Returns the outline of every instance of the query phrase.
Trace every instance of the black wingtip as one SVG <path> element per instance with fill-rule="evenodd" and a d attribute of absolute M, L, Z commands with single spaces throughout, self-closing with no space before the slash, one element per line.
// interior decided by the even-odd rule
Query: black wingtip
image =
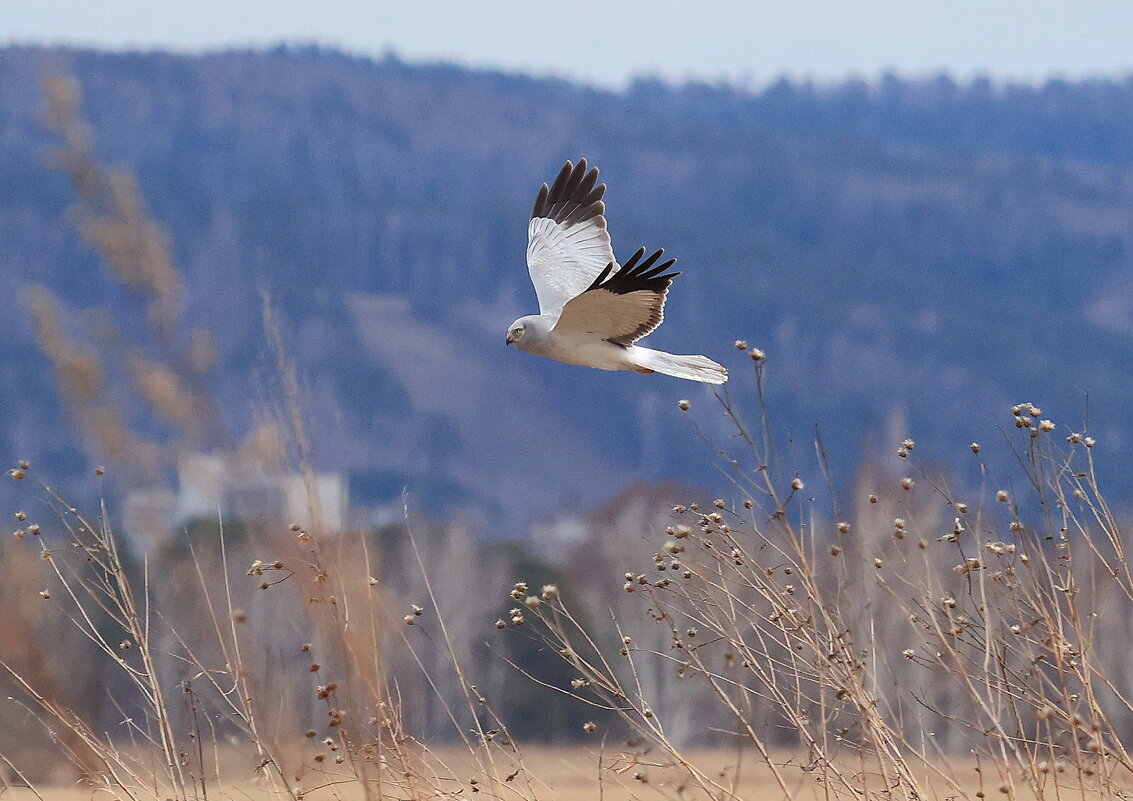
<path fill-rule="evenodd" d="M 546 217 L 569 226 L 585 222 L 603 214 L 604 210 L 601 200 L 606 189 L 606 184 L 597 184 L 599 173 L 598 167 L 589 167 L 586 158 L 580 158 L 577 164 L 566 161 L 549 188 L 544 184 L 537 197 L 532 213 L 532 218 Z"/>
<path fill-rule="evenodd" d="M 664 249 L 657 250 L 644 261 L 638 262 L 647 250 L 642 246 L 619 270 L 611 275 L 613 263 L 607 265 L 587 290 L 602 289 L 618 294 L 626 294 L 639 291 L 665 292 L 679 272 L 665 272 L 675 264 L 676 259 L 670 259 L 658 265 L 656 264 L 664 254 Z"/>

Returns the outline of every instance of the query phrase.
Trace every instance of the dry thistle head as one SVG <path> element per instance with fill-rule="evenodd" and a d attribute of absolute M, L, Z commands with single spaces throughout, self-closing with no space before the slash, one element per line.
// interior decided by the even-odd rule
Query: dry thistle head
<path fill-rule="evenodd" d="M 1002 490 L 998 490 L 995 497 L 998 502 L 1005 503 L 1009 501 L 1009 497 L 1006 491 L 1001 489 Z"/>
<path fill-rule="evenodd" d="M 791 483 L 792 490 L 797 491 L 804 489 L 805 485 L 803 481 L 799 477 L 795 477 Z"/>
<path fill-rule="evenodd" d="M 914 480 L 910 477 L 903 477 L 900 482 L 903 489 L 907 491 L 911 489 L 914 485 Z"/>
<path fill-rule="evenodd" d="M 588 734 L 595 732 L 598 727 L 593 721 L 589 721 L 583 724 L 583 731 Z"/>
<path fill-rule="evenodd" d="M 756 348 L 752 348 L 749 352 L 750 357 L 757 362 L 764 360 L 766 356 L 763 350 Z"/>
<path fill-rule="evenodd" d="M 683 411 L 687 411 L 691 408 L 691 404 L 689 400 L 685 399 L 680 399 L 677 404 L 679 410 Z"/>
<path fill-rule="evenodd" d="M 739 350 L 743 351 L 748 349 L 748 345 L 746 341 L 742 340 L 736 340 L 734 344 L 735 348 Z"/>
<path fill-rule="evenodd" d="M 981 446 L 977 442 L 973 442 L 968 446 L 973 453 L 978 454 Z"/>

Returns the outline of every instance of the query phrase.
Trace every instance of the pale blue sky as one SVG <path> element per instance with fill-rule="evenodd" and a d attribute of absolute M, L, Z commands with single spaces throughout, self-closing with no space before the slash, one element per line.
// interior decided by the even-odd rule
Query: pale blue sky
<path fill-rule="evenodd" d="M 0 0 L 0 42 L 61 42 L 112 47 L 172 48 L 191 51 L 282 42 L 316 42 L 358 53 L 379 55 L 391 48 L 410 61 L 437 60 L 572 77 L 616 87 L 635 75 L 652 74 L 675 80 L 691 77 L 762 83 L 782 74 L 826 79 L 855 75 L 871 78 L 890 68 L 909 76 L 945 70 L 962 79 L 978 74 L 1035 82 L 1051 76 L 1123 75 L 1133 73 L 1133 3 L 1128 0 L 934 0 L 799 0 L 735 2 L 688 2 L 684 0 L 401 0 L 397 2 L 317 0 Z"/>

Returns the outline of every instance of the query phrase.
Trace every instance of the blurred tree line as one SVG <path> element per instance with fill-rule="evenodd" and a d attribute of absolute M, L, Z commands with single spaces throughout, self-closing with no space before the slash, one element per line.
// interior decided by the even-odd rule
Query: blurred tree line
<path fill-rule="evenodd" d="M 130 309 L 132 300 L 66 220 L 74 193 L 42 157 L 55 136 L 44 123 L 42 77 L 50 68 L 71 70 L 80 83 L 95 158 L 130 169 L 182 272 L 181 313 L 213 346 L 210 380 L 219 427 L 241 437 L 262 420 L 247 381 L 273 371 L 260 315 L 262 290 L 277 304 L 287 344 L 304 374 L 314 458 L 321 467 L 348 471 L 358 506 L 389 505 L 409 483 L 436 512 L 474 506 L 513 535 L 542 511 L 578 501 L 591 504 L 631 479 L 712 478 L 698 439 L 664 425 L 684 387 L 519 360 L 499 344 L 498 329 L 534 303 L 523 263 L 524 223 L 534 190 L 566 159 L 585 155 L 604 170 L 615 250 L 664 245 L 683 269 L 656 345 L 720 355 L 735 337 L 750 339 L 784 367 L 771 391 L 783 424 L 800 436 L 836 414 L 824 437 L 835 472 L 843 478 L 894 409 L 903 407 L 922 442 L 941 447 L 991 435 L 994 409 L 1028 396 L 1075 418 L 1101 425 L 1099 459 L 1116 469 L 1111 492 L 1122 500 L 1133 492 L 1119 416 L 1133 398 L 1133 297 L 1130 290 L 1133 85 L 1129 80 L 1052 81 L 1039 87 L 896 77 L 823 86 L 783 79 L 759 90 L 641 80 L 619 94 L 551 79 L 361 58 L 311 48 L 185 56 L 10 47 L 0 51 L 0 302 L 13 330 L 1 343 L 0 369 L 38 403 L 0 398 L 0 450 L 51 465 L 77 481 L 101 452 L 81 459 L 56 432 L 64 416 L 27 315 L 15 301 L 31 282 L 55 292 L 63 331 L 81 324 L 81 308 Z M 737 370 L 737 388 L 753 380 Z"/>

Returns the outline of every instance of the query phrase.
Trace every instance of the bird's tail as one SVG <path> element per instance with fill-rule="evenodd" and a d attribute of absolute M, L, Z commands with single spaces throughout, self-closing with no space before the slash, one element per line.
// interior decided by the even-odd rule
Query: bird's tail
<path fill-rule="evenodd" d="M 679 378 L 711 384 L 724 384 L 727 380 L 727 370 L 721 365 L 702 355 L 676 355 L 638 346 L 633 348 L 632 359 L 640 368 Z"/>

